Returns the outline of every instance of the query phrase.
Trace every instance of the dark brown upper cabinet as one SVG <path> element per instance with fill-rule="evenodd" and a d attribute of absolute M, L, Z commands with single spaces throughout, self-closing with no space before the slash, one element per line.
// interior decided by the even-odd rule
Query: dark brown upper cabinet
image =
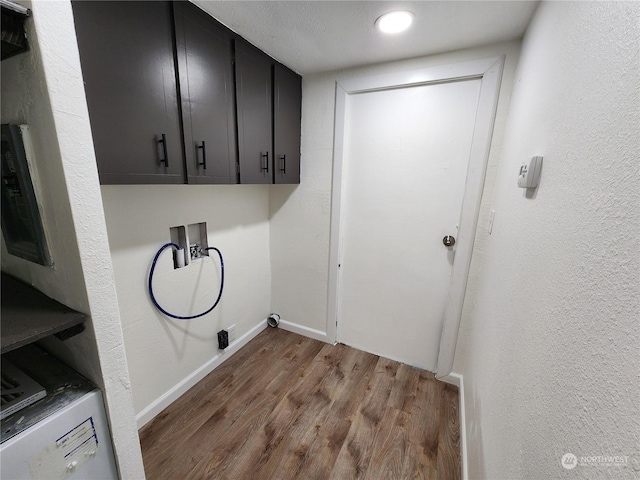
<path fill-rule="evenodd" d="M 185 179 L 174 53 L 172 12 L 170 2 L 144 1 L 74 1 L 73 6 L 76 30 L 100 180 L 102 184 L 184 183 Z"/>
<path fill-rule="evenodd" d="M 213 184 L 300 183 L 300 126 L 301 78 L 297 75 L 239 37 L 190 2 L 138 1 L 93 1 L 73 0 L 72 5 L 100 180 L 102 184 Z"/>
<path fill-rule="evenodd" d="M 272 142 L 273 111 L 272 106 L 272 71 L 273 59 L 241 39 L 235 39 L 235 59 L 237 114 L 238 145 L 240 174 L 240 183 L 256 184 L 261 183 L 273 183 L 273 170 L 274 166 Z"/>
<path fill-rule="evenodd" d="M 274 184 L 300 184 L 300 139 L 301 117 L 301 100 L 302 96 L 301 85 L 301 77 L 277 62 L 274 66 L 274 162 L 275 166 L 274 173 Z"/>
<path fill-rule="evenodd" d="M 237 184 L 234 93 L 231 32 L 193 4 L 186 2 L 174 2 L 174 15 L 179 79 L 182 107 L 184 144 L 188 183 L 207 184 Z"/>
<path fill-rule="evenodd" d="M 301 77 L 241 39 L 235 41 L 235 60 L 240 178 L 240 183 L 258 183 L 295 184 L 300 182 L 300 136 L 301 114 Z"/>

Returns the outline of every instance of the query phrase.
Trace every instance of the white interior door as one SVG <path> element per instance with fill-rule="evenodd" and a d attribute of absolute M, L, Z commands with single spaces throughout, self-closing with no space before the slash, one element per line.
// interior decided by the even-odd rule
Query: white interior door
<path fill-rule="evenodd" d="M 463 198 L 481 85 L 480 78 L 461 81 L 366 92 L 349 96 L 346 106 L 343 175 L 342 239 L 338 293 L 338 341 L 360 349 L 433 371 L 436 367 L 450 276 L 456 248 L 443 245 L 444 235 L 456 236 Z"/>

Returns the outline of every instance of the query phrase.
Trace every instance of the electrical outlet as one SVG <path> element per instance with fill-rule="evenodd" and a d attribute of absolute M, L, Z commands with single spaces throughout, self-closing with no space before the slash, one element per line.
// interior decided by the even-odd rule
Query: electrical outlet
<path fill-rule="evenodd" d="M 228 337 L 228 341 L 230 345 L 232 343 L 236 340 L 236 328 L 235 324 L 227 328 Z"/>
<path fill-rule="evenodd" d="M 227 348 L 229 344 L 228 332 L 224 330 L 222 330 L 217 333 L 218 339 L 219 349 L 223 350 Z"/>

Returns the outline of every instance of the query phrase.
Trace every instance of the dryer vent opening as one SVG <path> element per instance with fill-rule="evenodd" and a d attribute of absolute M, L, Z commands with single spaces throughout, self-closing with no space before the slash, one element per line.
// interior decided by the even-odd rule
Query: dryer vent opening
<path fill-rule="evenodd" d="M 276 313 L 271 313 L 267 319 L 268 326 L 272 327 L 273 328 L 277 328 L 279 324 L 280 320 L 280 315 Z"/>

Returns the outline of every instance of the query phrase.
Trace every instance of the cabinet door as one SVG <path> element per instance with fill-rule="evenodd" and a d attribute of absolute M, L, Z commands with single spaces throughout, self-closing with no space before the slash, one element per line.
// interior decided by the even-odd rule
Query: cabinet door
<path fill-rule="evenodd" d="M 282 65 L 276 64 L 274 68 L 274 151 L 275 159 L 274 184 L 295 184 L 300 183 L 300 143 L 301 121 L 301 77 Z"/>
<path fill-rule="evenodd" d="M 168 2 L 144 1 L 74 1 L 73 7 L 77 36 L 95 149 L 101 184 L 184 183 L 184 171 L 173 45 L 171 7 Z"/>
<path fill-rule="evenodd" d="M 183 119 L 183 126 L 188 183 L 222 184 L 237 183 L 236 162 L 235 120 L 231 33 L 207 14 L 194 5 L 186 2 L 174 2 L 174 12 L 176 31 L 176 41 Z"/>
<path fill-rule="evenodd" d="M 243 41 L 236 38 L 235 43 L 235 59 L 236 81 L 238 137 L 239 162 L 240 168 L 240 183 L 273 183 L 272 121 L 272 68 L 273 60 L 265 54 Z"/>

